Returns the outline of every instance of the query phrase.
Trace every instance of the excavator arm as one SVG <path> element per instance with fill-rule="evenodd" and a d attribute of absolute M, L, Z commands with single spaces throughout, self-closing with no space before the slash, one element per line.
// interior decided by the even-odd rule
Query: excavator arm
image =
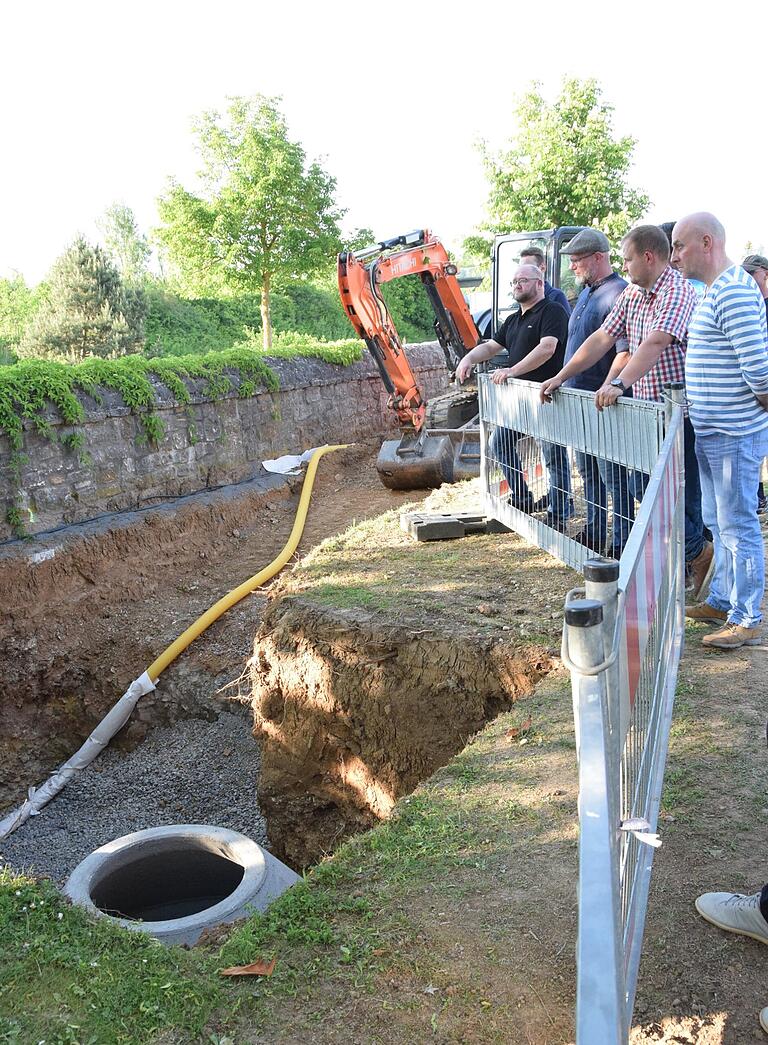
<path fill-rule="evenodd" d="M 386 240 L 364 250 L 339 254 L 338 262 L 338 281 L 342 304 L 354 328 L 365 342 L 376 363 L 389 396 L 389 403 L 403 427 L 420 432 L 425 423 L 426 404 L 380 289 L 381 285 L 401 276 L 419 275 L 435 315 L 436 335 L 445 355 L 447 366 L 452 375 L 464 354 L 479 343 L 480 338 L 456 278 L 457 268 L 450 260 L 442 243 L 427 230 L 417 230 L 405 235 Z"/>

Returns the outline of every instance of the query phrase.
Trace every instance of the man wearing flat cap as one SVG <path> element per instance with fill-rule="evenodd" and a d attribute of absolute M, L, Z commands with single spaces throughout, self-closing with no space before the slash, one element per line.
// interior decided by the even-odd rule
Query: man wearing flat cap
<path fill-rule="evenodd" d="M 742 268 L 753 277 L 759 288 L 765 303 L 767 320 L 768 320 L 768 258 L 759 254 L 750 254 L 742 261 Z"/>
<path fill-rule="evenodd" d="M 605 235 L 597 229 L 584 228 L 560 249 L 562 254 L 570 255 L 570 267 L 582 289 L 570 317 L 564 361 L 566 365 L 588 337 L 601 326 L 627 284 L 612 268 L 610 260 L 610 245 Z M 610 556 L 618 559 L 627 540 L 634 516 L 634 501 L 630 492 L 627 471 L 624 467 L 592 454 L 576 450 L 576 461 L 584 481 L 584 491 L 587 504 L 586 526 L 574 539 L 599 554 L 604 552 L 607 534 L 607 492 L 611 495 L 612 515 Z M 586 369 L 564 383 L 569 387 L 596 392 L 606 383 L 616 355 L 616 347 Z M 627 342 L 621 340 L 618 351 L 627 351 Z"/>

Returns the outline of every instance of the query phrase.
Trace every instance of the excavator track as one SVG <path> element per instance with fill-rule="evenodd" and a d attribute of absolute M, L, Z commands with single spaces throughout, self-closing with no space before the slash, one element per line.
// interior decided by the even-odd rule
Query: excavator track
<path fill-rule="evenodd" d="M 458 429 L 474 419 L 478 413 L 478 396 L 476 384 L 452 389 L 445 393 L 430 399 L 427 405 L 425 426 L 429 429 Z"/>

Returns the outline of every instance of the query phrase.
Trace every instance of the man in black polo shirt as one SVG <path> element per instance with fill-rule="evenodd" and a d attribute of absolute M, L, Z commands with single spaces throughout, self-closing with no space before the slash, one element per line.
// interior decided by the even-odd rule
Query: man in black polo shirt
<path fill-rule="evenodd" d="M 467 378 L 475 364 L 488 360 L 506 349 L 509 367 L 493 371 L 492 381 L 503 384 L 510 377 L 542 382 L 554 375 L 562 365 L 568 330 L 568 317 L 560 305 L 545 299 L 542 272 L 534 265 L 520 265 L 512 278 L 513 295 L 520 306 L 520 310 L 508 316 L 493 339 L 478 345 L 463 357 L 455 373 L 460 382 Z M 542 441 L 541 448 L 549 473 L 548 524 L 562 531 L 572 511 L 570 505 L 570 472 L 565 447 Z M 499 426 L 494 434 L 489 449 L 499 461 L 510 489 L 512 505 L 526 512 L 534 511 L 534 501 L 526 482 L 516 448 L 520 433 Z"/>

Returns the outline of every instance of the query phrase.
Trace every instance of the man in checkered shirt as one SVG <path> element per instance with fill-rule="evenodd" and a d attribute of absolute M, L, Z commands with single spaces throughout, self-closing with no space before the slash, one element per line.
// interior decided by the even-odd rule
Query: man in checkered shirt
<path fill-rule="evenodd" d="M 621 337 L 628 341 L 629 350 L 617 354 L 605 383 L 595 394 L 597 410 L 609 407 L 632 385 L 634 397 L 662 402 L 664 384 L 683 383 L 688 328 L 697 300 L 691 284 L 669 265 L 670 249 L 666 234 L 656 225 L 642 225 L 630 231 L 621 243 L 625 270 L 631 282 L 618 299 L 601 327 L 590 336 L 558 374 L 542 384 L 541 397 L 545 403 L 564 381 L 582 372 L 608 352 Z M 701 509 L 701 493 L 695 449 L 695 434 L 687 416 L 684 421 L 685 451 L 685 558 L 689 568 L 694 599 L 700 599 L 709 578 L 713 561 L 713 545 L 705 537 Z M 635 472 L 633 493 L 638 499 L 642 496 L 648 477 Z"/>

